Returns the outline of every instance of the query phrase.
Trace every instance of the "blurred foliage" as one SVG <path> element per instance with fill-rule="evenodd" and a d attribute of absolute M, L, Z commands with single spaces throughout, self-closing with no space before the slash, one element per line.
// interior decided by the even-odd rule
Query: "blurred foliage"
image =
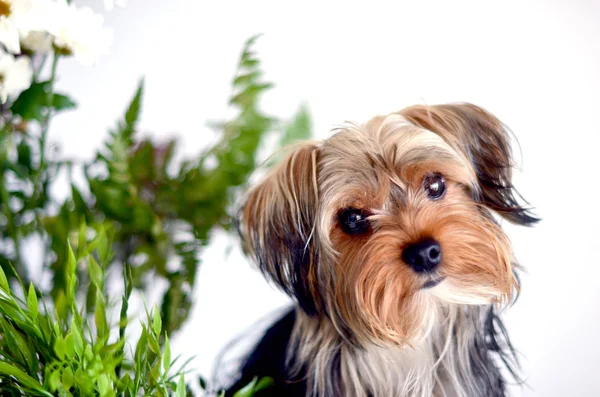
<path fill-rule="evenodd" d="M 218 141 L 193 158 L 177 162 L 177 141 L 158 143 L 137 135 L 137 124 L 141 114 L 144 83 L 140 84 L 123 117 L 111 131 L 92 161 L 84 163 L 52 157 L 47 144 L 50 121 L 57 113 L 76 108 L 76 103 L 66 95 L 53 91 L 59 55 L 54 55 L 50 79 L 40 80 L 41 68 L 35 72 L 36 81 L 13 102 L 2 106 L 0 133 L 0 268 L 3 272 L 0 300 L 3 334 L 0 341 L 0 389 L 13 396 L 20 390 L 27 395 L 148 395 L 150 389 L 154 395 L 185 394 L 167 375 L 168 355 L 159 348 L 168 349 L 166 334 L 171 335 L 181 327 L 190 310 L 202 252 L 215 229 L 230 230 L 233 203 L 251 173 L 260 162 L 257 153 L 266 140 L 274 135 L 282 145 L 310 136 L 310 117 L 304 106 L 288 124 L 263 113 L 259 106 L 262 96 L 272 85 L 263 81 L 260 62 L 253 48 L 256 36 L 245 42 L 233 83 L 233 91 L 229 104 L 235 111 L 232 119 L 216 123 Z M 124 336 L 129 293 L 134 289 L 155 292 L 158 279 L 166 287 L 159 301 L 159 308 L 150 313 L 132 360 L 124 360 Z M 118 339 L 112 341 L 105 276 L 125 274 L 125 293 L 122 305 Z M 83 186 L 71 182 L 71 196 L 59 202 L 50 193 L 60 173 L 66 173 L 71 181 L 78 170 L 86 177 Z M 36 269 L 36 279 L 49 274 L 53 280 L 48 288 L 32 287 L 27 260 L 31 251 L 41 252 L 41 273 Z M 267 384 L 262 381 L 249 386 L 240 396 L 250 395 Z M 30 286 L 18 299 L 19 285 Z M 44 302 L 43 310 L 37 311 L 35 301 Z"/>
<path fill-rule="evenodd" d="M 39 291 L 31 284 L 27 290 L 20 281 L 16 282 L 25 295 L 20 296 L 11 289 L 4 272 L 0 270 L 0 326 L 2 330 L 0 341 L 0 391 L 3 396 L 132 396 L 145 395 L 162 396 L 187 394 L 183 372 L 185 365 L 169 374 L 170 370 L 177 360 L 171 360 L 169 340 L 163 330 L 162 320 L 157 309 L 146 313 L 146 321 L 142 323 L 142 332 L 131 358 L 126 358 L 126 346 L 123 336 L 116 337 L 116 331 L 127 327 L 127 317 L 121 318 L 120 327 L 111 327 L 108 320 L 109 312 L 106 305 L 107 296 L 103 294 L 107 261 L 110 256 L 110 246 L 107 235 L 102 228 L 94 232 L 94 238 L 88 241 L 89 230 L 83 225 L 79 233 L 77 246 L 74 250 L 68 245 L 63 265 L 65 280 L 52 309 L 38 300 Z M 85 269 L 91 281 L 89 288 L 94 290 L 95 294 L 87 294 L 86 307 L 93 309 L 93 317 L 87 317 L 83 308 L 78 306 L 76 296 L 79 288 L 77 269 Z M 126 305 L 131 291 L 131 277 L 124 277 L 124 293 L 122 305 Z M 164 348 L 159 343 L 160 339 L 164 339 Z"/>
<path fill-rule="evenodd" d="M 110 311 L 107 307 L 107 295 L 103 293 L 107 266 L 112 256 L 109 236 L 102 227 L 91 229 L 81 225 L 75 247 L 67 246 L 63 274 L 65 278 L 62 288 L 57 291 L 58 297 L 51 308 L 37 298 L 41 294 L 31 283 L 27 289 L 18 278 L 17 287 L 24 293 L 20 295 L 12 289 L 4 272 L 0 268 L 0 392 L 2 396 L 38 396 L 51 397 L 92 396 L 97 397 L 171 396 L 180 397 L 193 395 L 185 379 L 185 369 L 189 361 L 177 365 L 180 357 L 172 358 L 169 340 L 158 308 L 146 312 L 145 321 L 141 321 L 142 331 L 134 349 L 125 341 L 124 336 L 128 321 L 126 313 L 133 282 L 129 266 L 124 267 L 124 292 L 121 304 L 122 313 L 117 326 L 111 326 L 109 321 Z M 84 269 L 90 280 L 85 306 L 92 311 L 93 316 L 85 316 L 86 310 L 78 304 L 77 293 L 80 289 L 77 269 Z M 237 393 L 235 397 L 250 397 L 273 382 L 268 377 L 259 381 L 255 380 Z"/>
<path fill-rule="evenodd" d="M 292 121 L 286 124 L 284 133 L 281 137 L 280 142 L 280 146 L 285 147 L 297 141 L 311 139 L 312 120 L 311 122 L 310 114 L 306 105 L 303 105 L 296 114 Z"/>

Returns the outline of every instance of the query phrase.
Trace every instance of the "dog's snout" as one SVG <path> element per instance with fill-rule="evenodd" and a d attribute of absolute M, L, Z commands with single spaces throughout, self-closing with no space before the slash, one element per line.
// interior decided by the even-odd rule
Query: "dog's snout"
<path fill-rule="evenodd" d="M 436 269 L 441 262 L 442 256 L 441 248 L 438 242 L 431 238 L 427 238 L 409 246 L 404 249 L 402 255 L 402 260 L 416 272 L 421 273 L 430 272 Z"/>

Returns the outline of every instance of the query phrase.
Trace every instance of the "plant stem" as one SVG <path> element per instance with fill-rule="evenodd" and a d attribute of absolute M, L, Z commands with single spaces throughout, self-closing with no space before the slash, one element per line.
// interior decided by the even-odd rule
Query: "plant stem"
<path fill-rule="evenodd" d="M 33 82 L 37 82 L 38 80 L 38 78 L 42 71 L 48 57 L 47 55 L 44 55 L 38 67 L 34 72 L 33 78 Z"/>
<path fill-rule="evenodd" d="M 125 261 L 123 271 L 123 275 L 124 289 L 120 314 L 119 331 L 119 339 L 124 345 L 125 341 L 125 335 L 128 321 L 127 316 L 128 309 L 129 305 L 129 300 L 131 295 L 132 289 L 132 283 L 131 266 Z M 116 368 L 116 372 L 117 376 L 121 377 L 121 371 L 122 363 L 119 363 Z"/>
<path fill-rule="evenodd" d="M 44 178 L 48 178 L 47 174 L 46 151 L 47 137 L 52 116 L 52 107 L 54 95 L 54 85 L 56 78 L 57 67 L 60 56 L 56 52 L 52 55 L 53 59 L 50 78 L 48 82 L 48 88 L 46 100 L 46 113 L 41 123 L 41 130 L 39 142 L 39 166 L 32 178 L 34 192 L 33 197 L 38 201 L 44 194 L 45 187 Z M 37 225 L 41 225 L 41 216 L 40 211 L 34 211 L 35 213 Z M 43 211 L 46 205 L 45 199 L 44 202 L 35 206 L 40 210 Z M 48 256 L 45 254 L 44 258 Z M 43 261 L 45 265 L 45 258 Z"/>
<path fill-rule="evenodd" d="M 4 170 L 0 170 L 0 201 L 7 222 L 6 229 L 7 234 L 13 242 L 14 246 L 14 259 L 19 265 L 16 269 L 17 274 L 20 278 L 29 282 L 27 267 L 22 264 L 20 249 L 21 246 L 18 226 L 15 221 L 15 217 L 10 207 L 10 194 L 7 187 Z M 12 126 L 12 116 L 5 120 L 5 124 L 0 132 L 0 164 L 4 163 L 9 156 L 8 151 L 13 145 L 11 132 Z"/>
<path fill-rule="evenodd" d="M 48 88 L 46 102 L 47 112 L 42 123 L 42 129 L 40 139 L 40 171 L 44 172 L 45 160 L 45 154 L 47 135 L 50 125 L 52 114 L 52 105 L 54 94 L 54 82 L 55 84 L 57 66 L 59 58 L 59 55 L 55 53 L 53 56 L 53 60 L 50 78 L 48 82 Z"/>

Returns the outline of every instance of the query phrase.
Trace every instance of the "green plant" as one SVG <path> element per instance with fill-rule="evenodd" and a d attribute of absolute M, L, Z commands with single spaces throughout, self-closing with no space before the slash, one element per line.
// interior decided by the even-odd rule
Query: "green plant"
<path fill-rule="evenodd" d="M 11 288 L 4 272 L 0 268 L 0 393 L 4 396 L 98 396 L 102 397 L 121 396 L 186 396 L 192 394 L 185 381 L 186 362 L 176 367 L 179 357 L 172 359 L 169 341 L 158 308 L 146 312 L 146 320 L 142 322 L 142 331 L 134 349 L 124 338 L 128 321 L 126 313 L 132 286 L 131 267 L 124 267 L 124 292 L 121 302 L 121 314 L 116 324 L 111 324 L 109 317 L 111 312 L 107 306 L 107 295 L 103 292 L 107 265 L 112 257 L 109 236 L 101 225 L 93 230 L 81 225 L 74 248 L 67 244 L 64 267 L 64 289 L 60 289 L 53 307 L 48 307 L 44 301 L 38 301 L 38 292 L 31 283 L 27 289 L 19 280 L 16 285 L 23 293 L 22 297 Z M 85 289 L 78 285 L 78 269 L 85 269 L 91 282 L 87 287 L 85 305 L 78 304 L 77 294 Z M 249 397 L 271 383 L 266 377 L 260 381 L 255 380 L 235 396 Z M 86 308 L 91 310 L 94 315 L 86 315 Z"/>
<path fill-rule="evenodd" d="M 75 101 L 54 89 L 60 58 L 66 55 L 58 50 L 43 56 L 32 54 L 35 65 L 32 84 L 14 100 L 2 104 L 0 124 L 0 312 L 0 390 L 4 395 L 85 396 L 191 395 L 184 385 L 183 368 L 173 371 L 167 335 L 175 334 L 188 316 L 202 252 L 216 228 L 230 230 L 233 203 L 259 159 L 258 150 L 268 134 L 278 134 L 282 145 L 310 135 L 310 119 L 304 107 L 290 123 L 283 123 L 259 110 L 261 95 L 272 86 L 264 82 L 259 60 L 253 49 L 256 37 L 247 41 L 241 54 L 230 104 L 237 112 L 233 119 L 214 124 L 220 133 L 219 141 L 194 158 L 175 162 L 176 140 L 160 143 L 137 137 L 136 125 L 141 113 L 144 88 L 142 80 L 123 118 L 110 133 L 94 160 L 85 164 L 48 155 L 50 122 L 57 113 L 76 108 Z M 135 349 L 129 352 L 125 337 L 130 293 L 135 289 L 146 291 L 158 277 L 167 281 L 167 287 L 157 306 L 148 313 Z M 52 275 L 50 288 L 34 287 L 24 256 L 32 247 L 31 236 L 41 237 L 42 267 Z M 70 176 L 83 169 L 87 186 L 71 185 L 71 196 L 59 203 L 50 193 L 59 172 L 65 171 Z M 108 272 L 124 274 L 124 294 L 117 323 L 109 321 L 114 312 L 104 279 Z M 268 385 L 268 380 L 257 380 L 236 396 L 248 396 Z M 45 58 L 53 60 L 50 76 L 42 79 Z"/>
<path fill-rule="evenodd" d="M 162 144 L 137 138 L 135 127 L 141 111 L 143 87 L 141 83 L 125 114 L 93 161 L 83 165 L 63 159 L 46 159 L 46 135 L 50 118 L 43 116 L 75 107 L 74 102 L 66 96 L 47 92 L 53 81 L 36 82 L 17 99 L 4 117 L 0 177 L 1 201 L 0 236 L 9 250 L 0 251 L 0 264 L 10 277 L 18 275 L 27 283 L 29 276 L 21 258 L 23 240 L 33 234 L 41 235 L 47 242 L 43 247 L 44 267 L 50 269 L 54 280 L 50 295 L 55 298 L 64 285 L 64 247 L 69 236 L 82 221 L 89 224 L 105 222 L 115 226 L 114 259 L 106 266 L 120 266 L 124 263 L 131 263 L 134 288 L 145 289 L 148 276 L 164 278 L 169 283 L 162 300 L 161 314 L 169 332 L 176 331 L 187 317 L 202 249 L 209 243 L 211 231 L 218 227 L 229 230 L 231 219 L 231 204 L 257 163 L 257 151 L 266 134 L 283 130 L 282 142 L 287 143 L 295 138 L 306 136 L 309 130 L 309 119 L 305 109 L 285 128 L 275 119 L 264 114 L 258 108 L 260 97 L 272 85 L 263 82 L 259 61 L 252 49 L 255 37 L 244 45 L 233 86 L 235 91 L 229 103 L 238 111 L 233 119 L 218 124 L 221 134 L 220 140 L 195 158 L 174 165 L 175 139 Z M 71 197 L 58 204 L 48 193 L 58 172 L 65 168 L 70 174 L 78 167 L 83 167 L 90 190 L 82 190 L 73 184 Z M 43 136 L 37 137 L 29 133 L 32 124 L 40 124 Z M 179 258 L 175 267 L 168 267 L 167 262 L 174 257 Z M 11 273 L 8 263 L 14 263 L 17 274 Z M 55 215 L 49 216 L 53 208 L 59 208 Z"/>
<path fill-rule="evenodd" d="M 0 270 L 0 324 L 2 331 L 0 342 L 0 391 L 2 395 L 61 396 L 127 396 L 150 395 L 166 396 L 172 393 L 179 396 L 185 388 L 182 368 L 169 375 L 169 371 L 176 360 L 171 360 L 169 341 L 164 332 L 160 315 L 157 309 L 147 313 L 141 335 L 131 357 L 127 358 L 127 345 L 123 337 L 127 322 L 126 316 L 121 317 L 116 327 L 110 324 L 107 296 L 103 294 L 106 266 L 111 256 L 109 240 L 101 226 L 91 241 L 86 240 L 90 230 L 81 226 L 75 251 L 68 244 L 63 265 L 65 279 L 64 288 L 58 291 L 58 297 L 51 308 L 38 300 L 38 292 L 31 283 L 28 289 L 18 281 L 18 286 L 26 293 L 21 297 L 11 289 L 4 272 Z M 77 269 L 85 269 L 91 281 L 87 289 L 95 292 L 87 295 L 86 306 L 92 309 L 93 316 L 86 315 L 86 310 L 77 303 L 77 295 L 82 289 L 78 284 Z M 131 273 L 126 270 L 124 280 L 124 293 L 121 305 L 126 308 L 131 290 Z M 158 343 L 164 336 L 164 348 Z"/>

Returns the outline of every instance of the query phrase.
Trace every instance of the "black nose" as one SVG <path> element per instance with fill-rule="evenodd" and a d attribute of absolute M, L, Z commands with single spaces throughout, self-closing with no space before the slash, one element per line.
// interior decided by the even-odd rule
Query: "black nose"
<path fill-rule="evenodd" d="M 442 257 L 441 248 L 438 242 L 430 237 L 417 243 L 410 245 L 403 250 L 402 257 L 403 261 L 411 267 L 415 271 L 419 273 L 430 272 L 436 269 L 441 262 Z"/>

